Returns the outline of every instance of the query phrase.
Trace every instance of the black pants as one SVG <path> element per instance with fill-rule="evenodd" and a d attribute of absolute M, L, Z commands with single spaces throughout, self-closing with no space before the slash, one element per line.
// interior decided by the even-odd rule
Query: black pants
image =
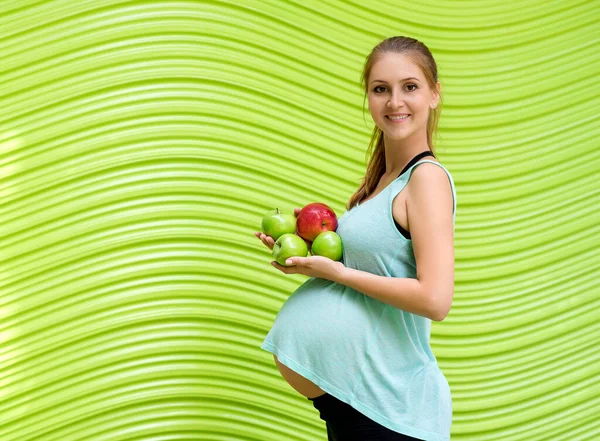
<path fill-rule="evenodd" d="M 421 441 L 416 438 L 411 437 L 391 430 L 372 420 L 346 403 L 327 393 L 315 398 L 309 398 L 320 414 L 320 418 L 326 422 L 328 441 Z"/>

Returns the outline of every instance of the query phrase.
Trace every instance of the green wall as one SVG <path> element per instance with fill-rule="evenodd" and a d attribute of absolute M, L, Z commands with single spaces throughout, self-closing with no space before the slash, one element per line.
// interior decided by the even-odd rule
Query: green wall
<path fill-rule="evenodd" d="M 246 440 L 250 441 L 325 440 L 325 427 L 315 408 L 281 379 L 270 355 L 259 347 L 284 300 L 306 277 L 284 274 L 269 265 L 270 253 L 254 235 L 265 212 L 277 206 L 288 211 L 314 201 L 328 203 L 340 215 L 365 171 L 364 156 L 373 125 L 357 83 L 365 56 L 384 37 L 407 34 L 426 42 L 438 62 L 444 98 L 437 153 L 456 181 L 458 200 L 456 227 L 456 288 L 452 310 L 443 322 L 433 322 L 432 346 L 453 393 L 453 441 L 591 440 L 600 438 L 600 320 L 599 124 L 600 6 L 596 1 L 314 1 L 16 1 L 0 2 L 0 441 Z"/>

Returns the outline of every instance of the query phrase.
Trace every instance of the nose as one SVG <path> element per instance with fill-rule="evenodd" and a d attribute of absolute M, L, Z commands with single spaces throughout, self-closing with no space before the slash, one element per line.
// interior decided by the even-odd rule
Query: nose
<path fill-rule="evenodd" d="M 388 107 L 392 109 L 396 109 L 402 107 L 403 107 L 404 103 L 403 98 L 401 91 L 396 88 L 392 92 L 392 94 L 388 102 Z"/>

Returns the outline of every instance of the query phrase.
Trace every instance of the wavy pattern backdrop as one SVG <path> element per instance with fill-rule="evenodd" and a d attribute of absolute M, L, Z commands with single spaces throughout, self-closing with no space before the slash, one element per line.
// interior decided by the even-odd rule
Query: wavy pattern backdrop
<path fill-rule="evenodd" d="M 382 38 L 408 34 L 427 43 L 438 61 L 445 102 L 437 151 L 457 182 L 456 295 L 449 318 L 433 325 L 432 346 L 453 393 L 453 440 L 591 440 L 600 438 L 600 320 L 599 124 L 600 15 L 598 2 L 585 0 L 364 2 L 360 1 L 52 1 L 20 0 L 0 3 L 0 441 L 150 440 L 325 440 L 325 427 L 314 408 L 281 379 L 270 355 L 258 348 L 285 299 L 306 277 L 286 276 L 269 265 L 270 253 L 254 235 L 265 212 L 275 207 L 290 211 L 316 200 L 330 204 L 340 216 L 365 171 L 364 157 L 372 126 L 358 83 L 365 56 Z"/>

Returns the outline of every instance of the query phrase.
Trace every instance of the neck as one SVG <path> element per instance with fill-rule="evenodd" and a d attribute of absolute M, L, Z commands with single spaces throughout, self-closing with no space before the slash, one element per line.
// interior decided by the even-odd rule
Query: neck
<path fill-rule="evenodd" d="M 384 132 L 384 143 L 386 166 L 385 176 L 397 176 L 411 159 L 420 153 L 430 150 L 427 141 L 427 135 L 424 133 L 416 133 L 411 136 L 404 139 L 396 140 L 389 139 Z"/>

